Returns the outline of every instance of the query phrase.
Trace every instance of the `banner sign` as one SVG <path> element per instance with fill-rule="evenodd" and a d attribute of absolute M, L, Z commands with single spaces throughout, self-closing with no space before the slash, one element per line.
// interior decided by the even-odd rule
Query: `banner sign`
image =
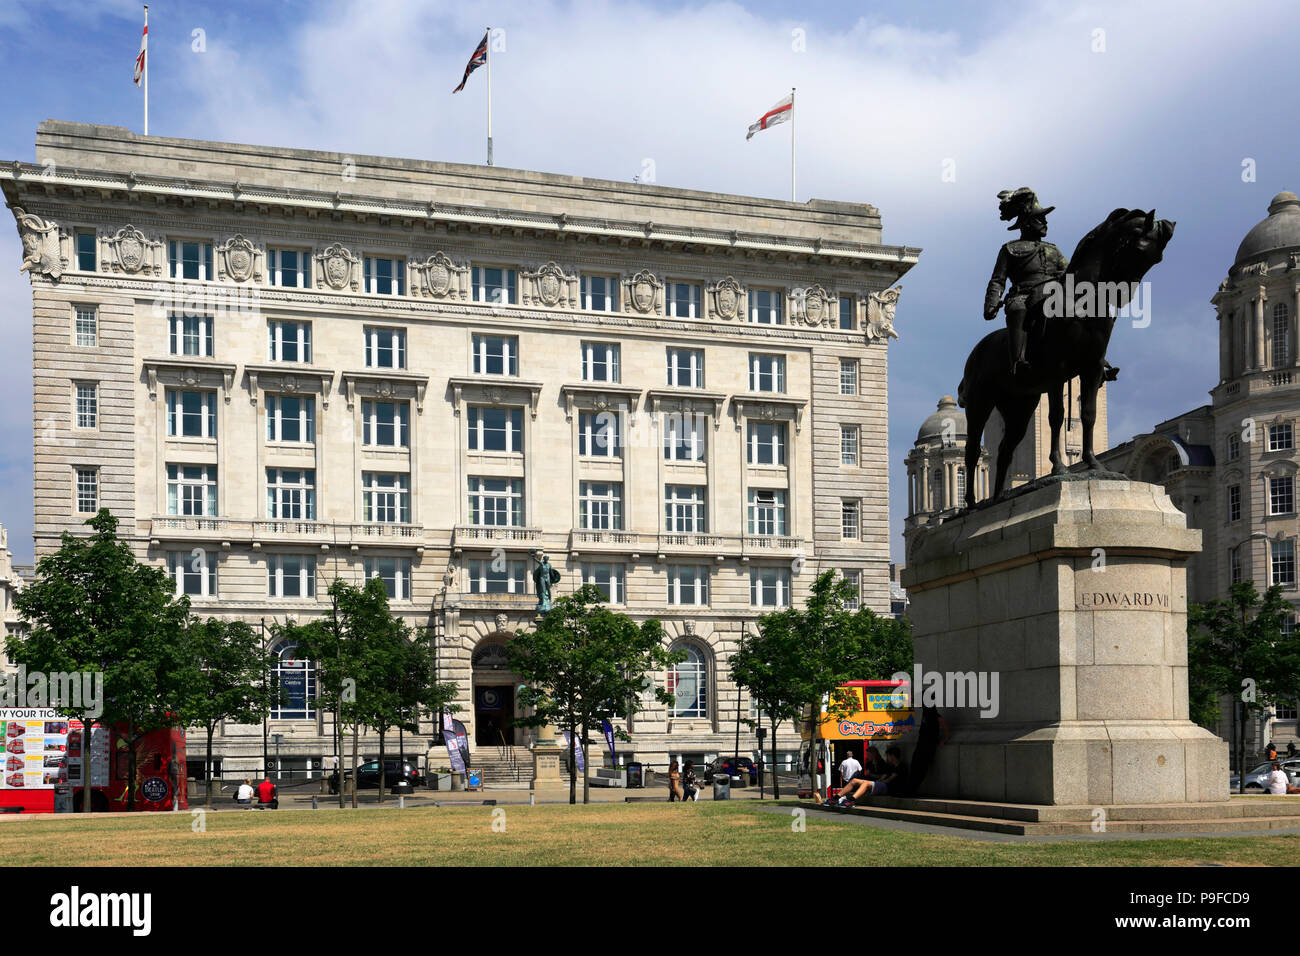
<path fill-rule="evenodd" d="M 612 765 L 617 766 L 614 731 L 610 722 L 608 719 L 602 719 L 602 729 L 609 749 Z"/>
<path fill-rule="evenodd" d="M 582 747 L 581 741 L 577 741 L 571 742 L 571 735 L 569 731 L 563 731 L 565 742 L 566 754 L 573 754 L 578 772 L 585 773 L 585 756 Z"/>
<path fill-rule="evenodd" d="M 449 714 L 444 714 L 444 740 L 447 748 L 452 771 L 462 775 L 466 770 L 466 764 L 459 745 L 455 727 L 455 723 Z"/>

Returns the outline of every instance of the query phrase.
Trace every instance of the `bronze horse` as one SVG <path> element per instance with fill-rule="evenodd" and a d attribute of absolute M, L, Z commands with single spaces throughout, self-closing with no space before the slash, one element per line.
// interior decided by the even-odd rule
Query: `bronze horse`
<path fill-rule="evenodd" d="M 1083 460 L 1090 470 L 1104 471 L 1092 448 L 1097 393 L 1107 375 L 1105 357 L 1115 318 L 1109 306 L 1121 307 L 1129 302 L 1133 289 L 1151 267 L 1161 261 L 1164 249 L 1174 232 L 1175 222 L 1155 219 L 1155 211 L 1118 208 L 1078 243 L 1062 281 L 1062 294 L 1035 305 L 1025 319 L 1029 332 L 1026 356 L 1031 369 L 1012 377 L 1005 327 L 981 338 L 967 359 L 957 401 L 967 412 L 966 474 L 965 507 L 975 507 L 975 482 L 971 479 L 978 464 L 984 427 L 996 407 L 1006 427 L 998 448 L 992 500 L 1002 497 L 1012 454 L 1023 437 L 1043 392 L 1049 396 L 1052 475 L 1066 471 L 1061 448 L 1061 431 L 1065 415 L 1063 395 L 1065 384 L 1077 376 L 1080 380 L 1080 412 L 1083 429 Z M 1091 289 L 1092 300 L 1074 303 L 1064 315 L 1045 315 L 1050 305 L 1068 300 L 1072 289 L 1076 297 Z"/>

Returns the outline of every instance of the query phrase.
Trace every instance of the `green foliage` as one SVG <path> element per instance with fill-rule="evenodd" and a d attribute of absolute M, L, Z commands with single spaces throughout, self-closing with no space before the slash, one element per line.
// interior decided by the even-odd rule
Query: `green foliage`
<path fill-rule="evenodd" d="M 187 725 L 212 729 L 224 719 L 243 724 L 253 724 L 262 721 L 278 701 L 278 696 L 268 684 L 267 676 L 273 663 L 257 632 L 247 623 L 210 617 L 204 621 L 195 620 L 185 632 L 184 651 L 191 674 L 188 681 L 189 695 L 181 711 Z"/>

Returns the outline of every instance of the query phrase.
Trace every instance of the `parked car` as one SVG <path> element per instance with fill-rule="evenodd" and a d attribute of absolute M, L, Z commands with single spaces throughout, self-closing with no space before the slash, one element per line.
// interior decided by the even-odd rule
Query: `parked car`
<path fill-rule="evenodd" d="M 715 775 L 726 775 L 730 777 L 733 785 L 743 786 L 742 777 L 747 778 L 747 784 L 756 786 L 758 781 L 757 768 L 751 758 L 729 756 L 716 758 L 705 767 L 704 783 L 711 784 Z"/>
<path fill-rule="evenodd" d="M 401 771 L 399 771 L 399 761 L 385 759 L 385 784 L 390 788 L 404 778 L 413 787 L 420 787 L 424 781 L 415 764 L 410 761 L 401 761 Z M 379 760 L 372 760 L 362 763 L 357 769 L 357 789 L 377 789 L 379 785 Z M 350 780 L 352 772 L 349 768 L 344 774 L 344 780 Z M 332 786 L 331 792 L 337 792 Z"/>
<path fill-rule="evenodd" d="M 1271 772 L 1271 762 L 1265 762 L 1260 764 L 1246 774 L 1245 781 L 1245 791 L 1250 792 L 1262 792 L 1266 790 L 1268 777 Z M 1300 758 L 1295 759 L 1281 759 L 1280 764 L 1292 785 L 1300 785 Z M 1236 792 L 1239 786 L 1239 778 L 1237 774 L 1231 774 L 1229 781 L 1230 790 Z"/>

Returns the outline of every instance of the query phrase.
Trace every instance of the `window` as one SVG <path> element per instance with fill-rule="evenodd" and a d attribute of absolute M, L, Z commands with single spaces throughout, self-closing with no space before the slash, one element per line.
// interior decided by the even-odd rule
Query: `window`
<path fill-rule="evenodd" d="M 785 465 L 785 450 L 786 428 L 784 423 L 749 422 L 747 428 L 748 464 L 753 465 Z"/>
<path fill-rule="evenodd" d="M 216 438 L 216 419 L 217 393 L 210 390 L 185 390 L 168 388 L 165 393 L 168 437 Z"/>
<path fill-rule="evenodd" d="M 1228 434 L 1226 441 L 1227 460 L 1232 461 L 1237 460 L 1240 456 L 1240 436 L 1234 431 Z"/>
<path fill-rule="evenodd" d="M 669 716 L 679 718 L 708 718 L 707 679 L 707 664 L 703 651 L 691 642 L 677 642 L 670 647 L 671 652 L 684 652 L 684 659 L 672 665 L 667 673 L 667 689 L 674 697 Z"/>
<path fill-rule="evenodd" d="M 479 335 L 475 334 L 473 338 L 473 370 L 475 374 L 516 376 L 518 372 L 518 340 L 513 337 Z"/>
<path fill-rule="evenodd" d="M 1295 544 L 1294 540 L 1284 540 L 1272 542 L 1270 585 L 1278 585 L 1288 588 L 1294 588 L 1296 584 L 1296 573 Z"/>
<path fill-rule="evenodd" d="M 582 275 L 581 282 L 582 308 L 587 310 L 609 312 L 617 311 L 618 306 L 617 279 L 613 277 Z"/>
<path fill-rule="evenodd" d="M 1274 719 L 1279 720 L 1296 720 L 1298 715 L 1295 701 L 1276 703 L 1274 709 Z M 1288 635 L 1293 632 L 1295 623 L 1295 615 L 1289 614 L 1284 617 L 1282 624 L 1282 633 Z"/>
<path fill-rule="evenodd" d="M 409 404 L 405 402 L 366 401 L 362 401 L 363 431 L 363 445 L 370 446 L 406 447 L 409 430 Z"/>
<path fill-rule="evenodd" d="M 748 533 L 752 535 L 773 536 L 786 534 L 786 494 L 784 490 L 768 489 L 750 489 L 748 495 Z"/>
<path fill-rule="evenodd" d="M 75 415 L 76 427 L 80 429 L 97 429 L 97 383 L 75 383 Z"/>
<path fill-rule="evenodd" d="M 1274 425 L 1270 425 L 1268 429 L 1268 451 L 1272 452 L 1277 451 L 1292 450 L 1294 446 L 1293 435 L 1293 426 L 1289 423 Z"/>
<path fill-rule="evenodd" d="M 383 583 L 389 600 L 411 600 L 411 565 L 409 559 L 394 557 L 368 557 L 363 560 L 364 576 L 367 581 L 378 577 Z"/>
<path fill-rule="evenodd" d="M 474 525 L 523 527 L 524 522 L 524 506 L 521 479 L 468 477 L 470 523 Z"/>
<path fill-rule="evenodd" d="M 758 607 L 787 607 L 790 602 L 790 571 L 786 568 L 752 568 L 751 573 L 751 605 Z"/>
<path fill-rule="evenodd" d="M 1290 476 L 1277 476 L 1269 479 L 1269 515 L 1289 514 L 1294 512 L 1294 478 Z"/>
<path fill-rule="evenodd" d="M 707 417 L 698 413 L 665 413 L 662 420 L 663 424 L 664 458 L 668 460 L 685 461 L 704 461 L 706 453 L 706 429 Z"/>
<path fill-rule="evenodd" d="M 623 530 L 622 482 L 602 482 L 580 481 L 579 486 L 579 528 L 586 530 Z"/>
<path fill-rule="evenodd" d="M 615 412 L 604 411 L 600 412 L 579 412 L 578 438 L 579 456 L 618 458 L 622 455 L 623 438 L 622 433 L 622 414 Z"/>
<path fill-rule="evenodd" d="M 95 514 L 98 510 L 98 470 L 93 468 L 75 468 L 76 512 L 82 514 Z"/>
<path fill-rule="evenodd" d="M 1297 618 L 1294 612 L 1284 614 L 1281 624 L 1281 633 L 1288 636 L 1294 633 L 1297 622 Z M 1297 715 L 1294 706 L 1285 708 L 1291 712 L 1287 719 L 1296 719 Z M 1297 702 L 1292 701 L 1293 705 Z"/>
<path fill-rule="evenodd" d="M 1273 323 L 1271 344 L 1272 362 L 1272 368 L 1284 368 L 1290 365 L 1289 332 L 1289 317 L 1288 308 L 1285 303 L 1279 303 L 1274 306 L 1272 314 Z"/>
<path fill-rule="evenodd" d="M 315 520 L 315 469 L 285 469 L 267 468 L 267 518 L 281 520 Z"/>
<path fill-rule="evenodd" d="M 499 593 L 521 594 L 526 593 L 527 574 L 525 560 L 501 560 L 495 559 L 473 559 L 468 562 L 468 589 L 470 593 L 501 594 Z"/>
<path fill-rule="evenodd" d="M 292 641 L 277 646 L 272 678 L 274 687 L 278 693 L 278 703 L 272 707 L 270 715 L 272 719 L 297 720 L 315 720 L 316 714 L 311 705 L 316 696 L 315 679 L 315 669 L 312 662 L 297 658 L 298 645 Z"/>
<path fill-rule="evenodd" d="M 96 233 L 92 230 L 77 229 L 75 233 L 75 254 L 77 266 L 77 270 L 85 272 L 95 272 L 97 267 L 96 258 Z"/>
<path fill-rule="evenodd" d="M 316 558 L 309 555 L 269 555 L 267 559 L 268 579 L 268 596 L 275 598 L 315 598 L 315 586 Z"/>
<path fill-rule="evenodd" d="M 169 318 L 170 324 L 170 350 L 173 355 L 212 357 L 214 353 L 213 346 L 213 318 L 205 315 L 186 315 L 171 313 Z"/>
<path fill-rule="evenodd" d="M 409 475 L 403 474 L 365 472 L 362 476 L 363 494 L 363 521 L 378 523 L 410 523 Z"/>
<path fill-rule="evenodd" d="M 860 536 L 860 504 L 858 500 L 843 500 L 841 510 L 841 531 L 843 540 L 857 540 Z"/>
<path fill-rule="evenodd" d="M 785 356 L 756 354 L 750 354 L 749 391 L 754 392 L 768 392 L 781 393 L 785 391 Z"/>
<path fill-rule="evenodd" d="M 1241 518 L 1241 485 L 1233 485 L 1228 487 L 1227 492 L 1227 521 L 1234 522 Z"/>
<path fill-rule="evenodd" d="M 1229 584 L 1236 584 L 1242 583 L 1243 577 L 1243 570 L 1241 556 L 1241 546 L 1233 547 L 1229 552 Z"/>
<path fill-rule="evenodd" d="M 850 595 L 845 599 L 844 606 L 846 610 L 855 611 L 861 606 L 861 571 L 857 569 L 841 569 L 842 579 L 850 585 L 851 591 Z"/>
<path fill-rule="evenodd" d="M 841 295 L 838 300 L 839 304 L 839 328 L 842 330 L 851 330 L 855 328 L 854 313 L 854 297 L 850 295 Z"/>
<path fill-rule="evenodd" d="M 274 362 L 298 362 L 309 363 L 311 359 L 311 324 L 307 322 L 287 321 L 270 321 L 268 325 L 268 360 Z"/>
<path fill-rule="evenodd" d="M 406 289 L 405 260 L 382 257 L 367 257 L 363 261 L 365 292 L 383 295 L 405 295 Z"/>
<path fill-rule="evenodd" d="M 859 462 L 859 427 L 855 425 L 841 425 L 841 464 L 847 466 L 857 466 Z"/>
<path fill-rule="evenodd" d="M 668 570 L 668 581 L 667 602 L 671 605 L 707 605 L 709 601 L 710 568 L 706 565 L 686 566 L 671 566 Z"/>
<path fill-rule="evenodd" d="M 858 369 L 856 359 L 840 359 L 840 394 L 845 395 L 857 395 L 857 385 Z"/>
<path fill-rule="evenodd" d="M 956 477 L 955 481 L 956 487 L 955 500 L 958 502 L 964 502 L 965 498 L 966 478 L 965 467 L 959 465 L 956 470 Z"/>
<path fill-rule="evenodd" d="M 267 441 L 309 443 L 314 442 L 314 398 L 295 395 L 266 395 L 267 423 Z"/>
<path fill-rule="evenodd" d="M 365 333 L 365 367 L 372 367 L 402 369 L 406 368 L 406 334 L 404 330 L 387 328 L 366 328 Z"/>
<path fill-rule="evenodd" d="M 188 595 L 194 597 L 217 597 L 216 564 L 216 557 L 203 549 L 195 548 L 191 550 L 168 552 L 168 574 L 175 582 L 175 596 Z"/>
<path fill-rule="evenodd" d="M 587 381 L 616 383 L 620 381 L 620 348 L 618 344 L 595 342 L 583 342 L 582 347 L 582 380 Z"/>
<path fill-rule="evenodd" d="M 668 282 L 665 286 L 665 294 L 666 314 L 670 317 L 689 318 L 693 319 L 700 317 L 701 286 L 697 284 L 677 282 Z"/>
<path fill-rule="evenodd" d="M 268 249 L 269 271 L 270 285 L 290 287 L 309 288 L 311 284 L 310 252 L 280 249 Z"/>
<path fill-rule="evenodd" d="M 92 306 L 76 306 L 75 311 L 75 344 L 80 347 L 95 347 L 97 343 L 97 309 Z"/>
<path fill-rule="evenodd" d="M 517 303 L 516 288 L 516 271 L 512 269 L 476 267 L 472 268 L 473 301 L 504 305 Z"/>
<path fill-rule="evenodd" d="M 671 533 L 707 533 L 707 520 L 705 494 L 707 486 L 677 485 L 667 485 L 665 489 L 665 531 Z"/>
<path fill-rule="evenodd" d="M 168 480 L 167 490 L 169 515 L 200 516 L 215 516 L 217 512 L 217 466 L 205 465 L 184 465 L 168 464 L 167 468 Z"/>
<path fill-rule="evenodd" d="M 213 247 L 211 243 L 192 241 L 170 240 L 168 246 L 171 278 L 206 280 L 213 279 Z"/>
<path fill-rule="evenodd" d="M 667 384 L 670 386 L 696 388 L 704 388 L 704 354 L 702 350 L 679 348 L 667 348 Z"/>
<path fill-rule="evenodd" d="M 522 409 L 479 406 L 469 406 L 467 415 L 468 431 L 468 449 L 478 451 L 522 452 L 523 448 L 522 439 Z"/>
<path fill-rule="evenodd" d="M 751 290 L 748 295 L 749 311 L 749 321 L 753 323 L 778 325 L 783 323 L 782 306 L 782 292 L 775 290 Z"/>
<path fill-rule="evenodd" d="M 605 600 L 610 603 L 619 604 L 625 603 L 625 566 L 620 564 L 600 563 L 596 564 L 582 564 L 581 569 L 581 579 L 583 584 L 596 586 Z"/>

